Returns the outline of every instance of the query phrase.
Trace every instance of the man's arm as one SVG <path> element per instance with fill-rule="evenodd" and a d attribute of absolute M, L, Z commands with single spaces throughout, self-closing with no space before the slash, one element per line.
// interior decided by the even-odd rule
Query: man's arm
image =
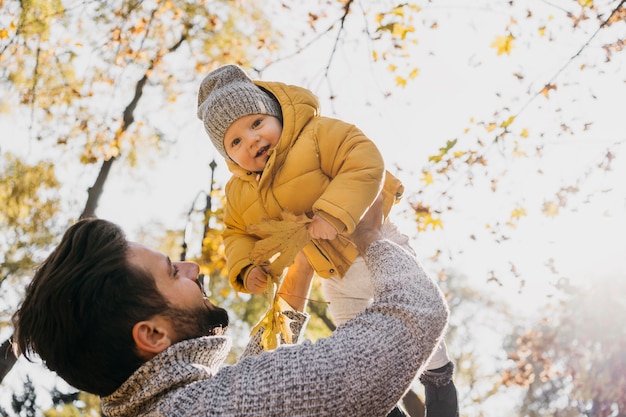
<path fill-rule="evenodd" d="M 346 323 L 328 338 L 319 340 L 314 344 L 307 342 L 297 345 L 285 347 L 254 357 L 245 358 L 238 364 L 220 371 L 210 382 L 219 386 L 227 386 L 231 389 L 230 398 L 211 399 L 211 403 L 226 413 L 235 414 L 252 410 L 263 410 L 266 415 L 366 416 L 386 415 L 401 398 L 414 379 L 423 369 L 427 360 L 440 339 L 447 323 L 448 311 L 442 294 L 417 261 L 398 245 L 380 239 L 376 231 L 364 231 L 354 239 L 363 252 L 370 271 L 374 292 L 374 303 L 361 314 Z"/>

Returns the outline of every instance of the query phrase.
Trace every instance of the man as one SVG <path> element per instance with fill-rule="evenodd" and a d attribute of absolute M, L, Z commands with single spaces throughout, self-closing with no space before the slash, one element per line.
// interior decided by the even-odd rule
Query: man
<path fill-rule="evenodd" d="M 197 280 L 198 268 L 194 263 L 172 262 L 164 255 L 127 240 L 118 226 L 104 220 L 92 219 L 80 221 L 68 229 L 58 246 L 37 271 L 14 318 L 17 346 L 27 356 L 37 353 L 47 366 L 75 387 L 102 396 L 102 412 L 108 416 L 194 416 L 199 415 L 240 416 L 385 416 L 401 398 L 417 375 L 422 372 L 447 323 L 448 311 L 439 289 L 427 276 L 416 260 L 395 244 L 380 237 L 381 210 L 380 199 L 366 215 L 352 237 L 371 270 L 375 296 L 373 304 L 362 314 L 344 324 L 329 337 L 315 342 L 281 347 L 273 351 L 245 357 L 236 365 L 222 366 L 231 342 L 223 333 L 228 324 L 228 313 L 204 298 Z M 310 282 L 292 282 L 287 278 L 286 313 L 292 320 L 296 338 L 306 319 L 299 295 L 307 293 Z M 252 339 L 248 352 L 258 351 L 258 340 Z"/>

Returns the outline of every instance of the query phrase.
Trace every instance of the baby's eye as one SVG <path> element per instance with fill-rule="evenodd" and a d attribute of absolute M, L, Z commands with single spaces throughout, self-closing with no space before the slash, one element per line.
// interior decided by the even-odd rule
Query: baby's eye
<path fill-rule="evenodd" d="M 239 138 L 235 138 L 237 139 L 232 140 L 230 144 L 231 147 L 234 147 L 238 145 L 241 141 L 241 139 Z"/>
<path fill-rule="evenodd" d="M 256 118 L 252 124 L 252 128 L 256 128 L 257 127 L 261 124 L 262 120 L 262 118 L 258 118 L 257 120 Z"/>
<path fill-rule="evenodd" d="M 179 273 L 179 270 L 178 266 L 174 265 L 173 266 L 173 277 L 177 277 Z"/>

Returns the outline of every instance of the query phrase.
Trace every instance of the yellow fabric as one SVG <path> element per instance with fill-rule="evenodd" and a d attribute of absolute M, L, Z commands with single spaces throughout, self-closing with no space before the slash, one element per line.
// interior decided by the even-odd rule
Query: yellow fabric
<path fill-rule="evenodd" d="M 309 90 L 276 82 L 254 81 L 257 85 L 273 94 L 281 105 L 283 117 L 283 131 L 278 143 L 269 158 L 260 179 L 255 172 L 247 172 L 231 161 L 226 162 L 233 175 L 225 187 L 226 197 L 224 241 L 230 282 L 237 291 L 246 292 L 240 272 L 251 264 L 249 255 L 258 237 L 249 234 L 245 227 L 260 222 L 263 218 L 280 219 L 284 210 L 297 215 L 305 213 L 310 217 L 317 212 L 336 227 L 340 235 L 335 240 L 313 240 L 304 248 L 304 252 L 317 273 L 322 277 L 343 276 L 358 254 L 356 247 L 344 236 L 353 232 L 364 213 L 376 196 L 384 179 L 383 191 L 385 216 L 402 194 L 403 187 L 399 180 L 385 171 L 383 158 L 374 143 L 355 126 L 336 119 L 319 116 L 319 102 Z"/>

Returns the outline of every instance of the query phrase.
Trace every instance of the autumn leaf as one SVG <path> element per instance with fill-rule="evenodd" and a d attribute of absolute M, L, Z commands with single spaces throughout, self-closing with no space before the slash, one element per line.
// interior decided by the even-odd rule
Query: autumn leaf
<path fill-rule="evenodd" d="M 513 48 L 513 41 L 515 38 L 511 33 L 506 36 L 497 36 L 496 39 L 490 46 L 496 48 L 497 52 L 497 55 L 501 55 L 505 53 L 509 56 L 512 48 Z"/>
<path fill-rule="evenodd" d="M 424 220 L 424 229 L 425 229 L 429 226 L 433 229 L 431 230 L 436 230 L 437 228 L 442 229 L 443 229 L 442 219 L 438 218 L 434 218 L 429 214 Z"/>
<path fill-rule="evenodd" d="M 395 80 L 397 85 L 401 87 L 406 87 L 407 81 L 406 79 L 400 76 L 397 76 Z"/>
<path fill-rule="evenodd" d="M 284 211 L 282 220 L 265 219 L 260 223 L 248 226 L 248 232 L 263 238 L 255 243 L 254 247 L 250 254 L 250 259 L 254 265 L 269 265 L 269 270 L 270 274 L 276 277 L 281 275 L 283 270 L 292 263 L 296 255 L 306 244 L 309 238 L 307 230 L 307 224 L 311 221 L 305 214 L 297 216 Z"/>
<path fill-rule="evenodd" d="M 557 204 L 553 202 L 547 202 L 543 204 L 542 213 L 548 217 L 555 217 L 558 215 L 559 209 Z"/>
<path fill-rule="evenodd" d="M 501 123 L 501 127 L 506 129 L 506 128 L 514 122 L 515 118 L 515 116 L 510 116 L 507 120 Z"/>
<path fill-rule="evenodd" d="M 496 123 L 490 123 L 484 128 L 488 131 L 486 132 L 490 132 L 496 129 L 497 126 Z"/>
<path fill-rule="evenodd" d="M 271 302 L 271 306 L 262 318 L 253 328 L 251 332 L 251 336 L 255 334 L 263 328 L 263 332 L 261 338 L 260 343 L 264 350 L 274 350 L 280 345 L 281 335 L 283 340 L 290 345 L 293 341 L 293 334 L 290 325 L 290 320 L 283 314 L 278 301 L 277 291 L 278 283 L 274 280 L 268 278 L 266 295 Z"/>
<path fill-rule="evenodd" d="M 438 155 L 432 156 L 431 156 L 427 159 L 430 161 L 436 162 L 434 163 L 440 162 L 443 157 L 449 151 L 456 145 L 457 141 L 457 139 L 453 139 L 455 140 L 448 140 L 445 147 L 439 148 L 440 153 Z"/>
<path fill-rule="evenodd" d="M 548 98 L 549 91 L 552 90 L 556 90 L 557 87 L 553 84 L 546 84 L 541 91 L 541 94 Z"/>
<path fill-rule="evenodd" d="M 431 172 L 427 171 L 422 171 L 423 177 L 420 179 L 425 182 L 426 185 L 430 185 L 433 184 L 433 176 Z"/>
<path fill-rule="evenodd" d="M 522 216 L 526 216 L 527 214 L 525 209 L 523 208 L 517 208 L 513 210 L 510 216 L 510 219 L 513 220 L 519 220 Z"/>

